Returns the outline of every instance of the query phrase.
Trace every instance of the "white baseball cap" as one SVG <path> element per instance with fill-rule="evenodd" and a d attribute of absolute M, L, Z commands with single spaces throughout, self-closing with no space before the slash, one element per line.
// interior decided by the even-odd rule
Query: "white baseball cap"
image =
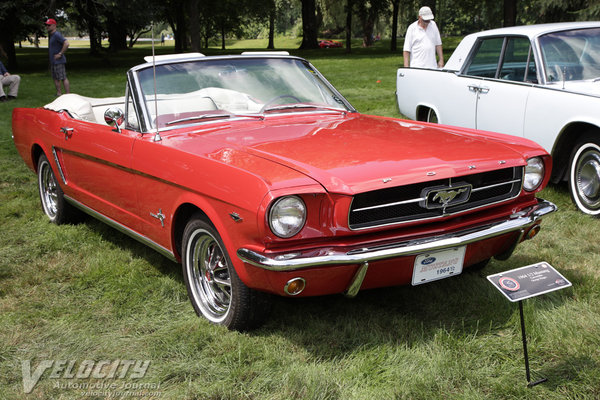
<path fill-rule="evenodd" d="M 424 20 L 433 20 L 434 18 L 434 16 L 430 7 L 426 6 L 419 8 L 419 16 Z"/>

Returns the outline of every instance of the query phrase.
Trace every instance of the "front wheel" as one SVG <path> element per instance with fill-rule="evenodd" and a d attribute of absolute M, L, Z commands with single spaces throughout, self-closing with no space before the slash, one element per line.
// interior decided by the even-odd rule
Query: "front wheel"
<path fill-rule="evenodd" d="M 571 197 L 578 208 L 583 212 L 590 215 L 600 215 L 600 139 L 588 135 L 576 146 L 571 156 L 570 163 L 569 185 Z"/>
<path fill-rule="evenodd" d="M 233 266 L 229 256 L 216 229 L 197 214 L 190 220 L 185 229 L 183 239 L 182 265 L 184 278 L 190 299 L 197 314 L 204 317 L 214 324 L 225 326 L 229 329 L 243 331 L 257 327 L 268 314 L 269 310 L 267 295 L 249 288 L 240 280 Z"/>
<path fill-rule="evenodd" d="M 438 122 L 438 118 L 436 113 L 433 109 L 429 109 L 427 113 L 427 115 L 426 122 L 435 123 L 437 124 Z"/>

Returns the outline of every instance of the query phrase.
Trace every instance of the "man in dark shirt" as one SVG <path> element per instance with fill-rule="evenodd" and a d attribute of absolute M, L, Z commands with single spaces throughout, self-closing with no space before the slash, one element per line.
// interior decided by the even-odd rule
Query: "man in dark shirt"
<path fill-rule="evenodd" d="M 20 81 L 20 77 L 17 75 L 11 75 L 0 60 L 0 102 L 5 102 L 9 100 L 13 100 L 17 98 Z M 8 92 L 7 95 L 4 91 L 4 86 L 8 86 Z"/>
<path fill-rule="evenodd" d="M 65 94 L 70 92 L 70 84 L 66 74 L 66 58 L 64 54 L 69 46 L 68 40 L 64 38 L 62 34 L 57 31 L 55 19 L 50 18 L 45 23 L 48 34 L 49 59 L 52 75 L 56 88 L 56 95 L 59 96 L 62 94 L 61 81 L 63 85 Z"/>

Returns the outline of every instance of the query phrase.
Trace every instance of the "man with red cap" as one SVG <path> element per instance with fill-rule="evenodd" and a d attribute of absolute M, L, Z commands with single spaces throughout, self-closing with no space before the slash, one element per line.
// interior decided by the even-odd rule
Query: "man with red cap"
<path fill-rule="evenodd" d="M 61 81 L 63 85 L 65 94 L 70 92 L 70 84 L 66 74 L 66 58 L 64 55 L 69 46 L 69 42 L 61 33 L 57 31 L 55 19 L 49 18 L 45 23 L 48 34 L 49 62 L 50 62 L 52 76 L 56 87 L 56 95 L 59 96 L 62 94 Z"/>

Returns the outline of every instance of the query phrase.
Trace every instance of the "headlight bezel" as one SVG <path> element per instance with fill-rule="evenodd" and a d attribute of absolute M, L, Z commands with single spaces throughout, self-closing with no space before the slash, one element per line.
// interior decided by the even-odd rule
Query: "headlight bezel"
<path fill-rule="evenodd" d="M 279 238 L 288 239 L 298 234 L 305 226 L 307 218 L 307 209 L 306 204 L 300 196 L 296 195 L 288 195 L 277 198 L 270 206 L 267 215 L 267 222 L 271 232 Z M 281 220 L 284 218 L 296 218 L 296 222 L 292 223 L 286 223 Z"/>
<path fill-rule="evenodd" d="M 532 192 L 537 190 L 541 186 L 544 181 L 545 175 L 545 166 L 544 159 L 538 156 L 536 157 L 532 157 L 527 160 L 527 164 L 524 169 L 523 185 L 523 189 L 528 192 Z"/>

